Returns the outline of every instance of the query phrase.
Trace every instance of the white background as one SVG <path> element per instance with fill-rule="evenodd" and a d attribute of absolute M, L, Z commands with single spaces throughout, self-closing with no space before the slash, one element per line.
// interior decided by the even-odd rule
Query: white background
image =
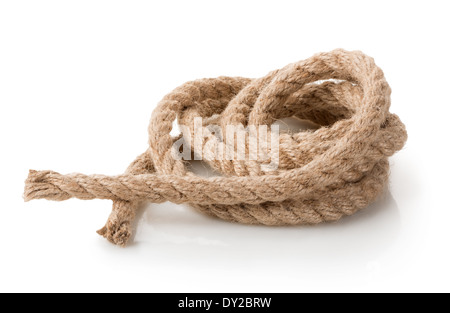
<path fill-rule="evenodd" d="M 407 291 L 450 291 L 450 231 L 448 125 L 450 109 L 449 84 L 450 61 L 448 3 L 435 1 L 271 1 L 16 1 L 0 1 L 0 125 L 1 129 L 0 196 L 0 291 L 73 291 L 222 292 Z M 405 149 L 393 157 L 389 192 L 384 198 L 357 214 L 337 223 L 312 227 L 272 228 L 236 225 L 202 216 L 185 207 L 171 204 L 149 205 L 142 216 L 134 243 L 126 249 L 116 248 L 95 233 L 105 222 L 111 207 L 111 201 L 22 202 L 23 184 L 29 169 L 51 169 L 62 173 L 81 172 L 113 175 L 121 173 L 134 158 L 146 149 L 148 120 L 153 109 L 163 96 L 185 81 L 221 75 L 259 77 L 276 68 L 336 48 L 360 50 L 376 59 L 392 88 L 392 111 L 399 115 L 407 127 L 409 138 Z"/>

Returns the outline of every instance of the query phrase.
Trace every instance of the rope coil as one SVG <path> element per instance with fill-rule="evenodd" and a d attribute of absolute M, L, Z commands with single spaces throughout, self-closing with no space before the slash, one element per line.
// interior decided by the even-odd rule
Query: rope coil
<path fill-rule="evenodd" d="M 250 224 L 280 225 L 315 224 L 326 221 L 334 221 L 365 207 L 379 196 L 386 186 L 389 173 L 389 163 L 387 158 L 402 148 L 407 138 L 405 127 L 397 116 L 389 112 L 391 91 L 382 71 L 371 58 L 360 52 L 350 52 L 339 50 L 317 54 L 306 60 L 291 64 L 258 79 L 231 77 L 198 80 L 186 83 L 164 97 L 153 112 L 149 128 L 149 148 L 132 163 L 123 175 L 115 176 L 72 174 L 64 175 L 51 171 L 30 171 L 25 184 L 24 200 L 43 199 L 60 201 L 72 198 L 85 199 L 113 199 L 113 210 L 105 226 L 98 232 L 114 244 L 125 246 L 130 238 L 137 208 L 141 202 L 162 202 L 187 203 L 204 213 L 235 222 Z M 179 138 L 170 135 L 175 118 L 182 125 L 188 126 L 186 132 L 194 132 L 194 119 L 200 117 L 206 122 L 219 124 L 223 131 L 230 125 L 272 125 L 276 120 L 292 116 L 319 124 L 320 128 L 315 131 L 303 131 L 293 134 L 281 133 L 279 137 L 279 157 L 278 170 L 271 172 L 265 171 L 263 166 L 267 161 L 244 159 L 223 160 L 215 157 L 213 149 L 206 151 L 204 160 L 223 176 L 206 178 L 197 176 L 187 169 L 186 162 L 174 157 L 173 145 Z M 189 142 L 194 152 L 205 149 L 206 140 L 197 145 Z M 316 82 L 331 79 L 336 81 Z"/>

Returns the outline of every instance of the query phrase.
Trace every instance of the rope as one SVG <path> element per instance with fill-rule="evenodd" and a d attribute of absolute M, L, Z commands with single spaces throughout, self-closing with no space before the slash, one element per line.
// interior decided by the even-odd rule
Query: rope
<path fill-rule="evenodd" d="M 306 60 L 291 64 L 258 79 L 231 77 L 198 80 L 186 83 L 164 97 L 153 112 L 149 128 L 149 149 L 132 163 L 123 175 L 115 176 L 72 174 L 64 175 L 51 171 L 30 171 L 25 186 L 24 200 L 43 199 L 60 201 L 72 198 L 85 199 L 113 199 L 113 211 L 105 226 L 99 233 L 115 244 L 125 246 L 130 237 L 137 208 L 141 202 L 162 202 L 187 203 L 204 213 L 230 221 L 249 224 L 280 225 L 315 224 L 327 221 L 334 221 L 365 207 L 383 192 L 388 180 L 389 166 L 387 158 L 402 148 L 407 138 L 405 127 L 397 116 L 389 112 L 391 91 L 382 71 L 371 58 L 360 52 L 334 51 L 317 54 Z M 197 176 L 188 170 L 186 162 L 174 156 L 174 143 L 181 139 L 170 135 L 175 118 L 184 127 L 182 139 L 195 131 L 195 119 L 201 117 L 204 122 L 202 128 L 214 123 L 224 130 L 230 125 L 272 125 L 276 120 L 292 116 L 313 122 L 322 127 L 314 131 L 302 131 L 294 134 L 286 132 L 279 135 L 279 167 L 273 171 L 266 171 L 267 160 L 239 159 L 220 159 L 214 154 L 219 138 L 212 135 L 196 144 L 186 139 L 195 154 L 204 150 L 204 160 L 222 176 L 206 178 Z"/>

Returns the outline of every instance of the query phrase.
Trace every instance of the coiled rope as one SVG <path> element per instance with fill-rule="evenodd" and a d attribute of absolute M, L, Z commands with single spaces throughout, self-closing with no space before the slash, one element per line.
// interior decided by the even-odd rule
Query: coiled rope
<path fill-rule="evenodd" d="M 25 187 L 24 200 L 43 199 L 60 201 L 72 198 L 85 199 L 113 199 L 113 210 L 105 226 L 98 232 L 113 243 L 123 246 L 129 241 L 138 204 L 146 201 L 157 203 L 168 201 L 176 203 L 187 203 L 204 213 L 238 223 L 273 225 L 314 224 L 326 221 L 334 221 L 365 207 L 383 191 L 388 179 L 389 165 L 387 158 L 402 148 L 407 138 L 405 127 L 397 116 L 389 112 L 391 91 L 382 71 L 371 58 L 360 52 L 350 52 L 339 50 L 317 54 L 306 60 L 291 64 L 258 79 L 231 77 L 198 80 L 186 83 L 165 96 L 153 112 L 149 128 L 149 149 L 132 163 L 123 175 L 115 176 L 72 174 L 64 175 L 51 171 L 30 171 Z M 208 164 L 223 176 L 206 178 L 197 176 L 187 169 L 186 162 L 174 157 L 173 145 L 179 138 L 170 135 L 175 118 L 193 132 L 194 118 L 201 117 L 207 121 L 213 120 L 225 130 L 226 125 L 272 125 L 276 120 L 292 116 L 311 121 L 321 126 L 317 131 L 301 131 L 295 134 L 281 133 L 279 139 L 279 162 L 277 171 L 268 172 L 263 169 L 264 162 L 259 160 L 221 160 L 214 157 L 214 150 L 210 149 L 204 158 Z M 194 151 L 204 148 L 205 139 L 200 146 L 191 145 Z"/>

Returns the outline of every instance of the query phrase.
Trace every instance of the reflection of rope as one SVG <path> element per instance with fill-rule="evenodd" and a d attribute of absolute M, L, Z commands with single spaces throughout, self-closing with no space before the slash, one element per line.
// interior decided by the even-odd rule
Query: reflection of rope
<path fill-rule="evenodd" d="M 375 65 L 373 59 L 360 52 L 334 51 L 327 53 L 320 53 L 306 60 L 286 66 L 259 79 L 221 77 L 216 79 L 204 79 L 186 83 L 165 96 L 153 113 L 149 129 L 149 149 L 132 163 L 125 174 L 115 177 L 77 174 L 63 175 L 50 171 L 30 171 L 25 188 L 25 200 L 39 199 L 64 200 L 75 197 L 81 199 L 110 199 L 114 201 L 113 211 L 105 227 L 98 232 L 116 244 L 125 245 L 131 234 L 131 226 L 138 204 L 142 201 L 188 203 L 205 213 L 235 222 L 266 225 L 311 224 L 336 220 L 366 206 L 382 192 L 388 177 L 388 157 L 403 147 L 407 137 L 404 126 L 396 115 L 389 113 L 390 89 L 380 68 Z M 313 122 L 321 126 L 318 130 L 280 135 L 279 160 L 277 172 L 264 172 L 258 160 L 219 160 L 209 157 L 205 159 L 213 169 L 223 174 L 223 177 L 201 178 L 186 170 L 185 161 L 174 158 L 172 147 L 176 139 L 170 135 L 174 119 L 192 131 L 194 118 L 201 117 L 205 119 L 212 117 L 224 129 L 229 125 L 270 125 L 277 119 L 293 116 Z M 316 84 L 310 83 L 328 79 L 339 79 Z"/>

